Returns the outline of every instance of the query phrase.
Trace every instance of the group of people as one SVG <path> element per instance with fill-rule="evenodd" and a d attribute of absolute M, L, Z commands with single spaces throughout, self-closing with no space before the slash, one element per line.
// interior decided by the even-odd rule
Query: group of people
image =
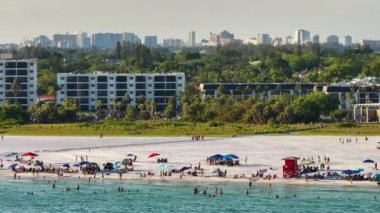
<path fill-rule="evenodd" d="M 352 138 L 350 137 L 345 138 L 343 137 L 339 137 L 339 141 L 343 144 L 346 143 L 348 144 L 352 142 Z M 358 141 L 358 137 L 355 137 L 355 142 L 358 143 L 359 139 Z M 366 142 L 368 141 L 368 137 L 367 136 L 364 138 Z"/>
<path fill-rule="evenodd" d="M 192 140 L 195 141 L 204 140 L 204 136 L 203 135 L 199 135 L 193 134 L 192 136 Z"/>

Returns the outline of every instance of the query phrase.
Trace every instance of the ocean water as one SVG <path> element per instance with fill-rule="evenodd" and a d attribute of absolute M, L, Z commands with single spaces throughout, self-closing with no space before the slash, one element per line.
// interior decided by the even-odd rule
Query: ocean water
<path fill-rule="evenodd" d="M 82 180 L 58 180 L 55 190 L 51 188 L 47 180 L 19 180 L 1 179 L 0 184 L 0 212 L 206 212 L 317 212 L 380 212 L 380 189 L 375 185 L 371 187 L 362 187 L 354 186 L 350 187 L 336 186 L 303 186 L 280 184 L 273 185 L 270 193 L 268 185 L 258 185 L 250 189 L 250 195 L 245 195 L 249 184 L 219 183 L 216 185 L 223 190 L 223 194 L 210 198 L 201 194 L 193 195 L 193 189 L 197 186 L 202 192 L 205 187 L 213 195 L 215 185 L 207 183 L 185 183 L 133 181 L 116 180 L 103 182 L 99 180 L 89 183 Z M 74 188 L 77 183 L 81 186 L 79 192 Z M 63 192 L 64 187 L 71 187 L 70 191 Z M 123 187 L 125 192 L 118 192 L 118 187 Z M 277 200 L 275 194 L 280 195 Z"/>

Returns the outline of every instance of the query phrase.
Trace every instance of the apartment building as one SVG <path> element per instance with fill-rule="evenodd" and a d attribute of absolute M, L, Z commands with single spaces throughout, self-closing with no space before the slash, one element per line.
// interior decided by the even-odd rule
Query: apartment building
<path fill-rule="evenodd" d="M 106 72 L 97 72 L 90 74 L 83 74 L 63 73 L 57 74 L 57 81 L 60 88 L 57 92 L 57 103 L 62 104 L 65 99 L 79 99 L 81 110 L 96 110 L 98 101 L 102 101 L 105 106 L 111 105 L 118 101 L 120 101 L 128 95 L 131 101 L 129 105 L 136 105 L 138 97 L 142 95 L 147 99 L 154 101 L 156 105 L 156 111 L 162 111 L 166 106 L 170 97 L 177 97 L 177 107 L 181 106 L 178 94 L 185 91 L 185 77 L 184 73 L 176 73 L 158 74 L 154 73 L 150 74 L 121 74 Z"/>
<path fill-rule="evenodd" d="M 311 83 L 205 83 L 199 85 L 204 99 L 207 95 L 214 98 L 218 98 L 218 88 L 223 85 L 224 93 L 237 98 L 244 98 L 252 96 L 259 95 L 263 97 L 270 98 L 276 95 L 289 94 L 293 95 L 304 94 L 309 94 L 314 91 L 320 91 L 329 94 L 334 94 L 338 96 L 340 103 L 340 108 L 351 110 L 353 103 L 361 104 L 380 103 L 380 91 L 374 86 L 354 84 L 355 85 L 323 85 Z"/>
<path fill-rule="evenodd" d="M 20 59 L 22 60 L 13 59 L 10 57 L 1 57 L 0 60 L 0 106 L 4 105 L 7 102 L 12 103 L 17 103 L 26 108 L 27 107 L 34 104 L 37 100 L 37 59 Z"/>

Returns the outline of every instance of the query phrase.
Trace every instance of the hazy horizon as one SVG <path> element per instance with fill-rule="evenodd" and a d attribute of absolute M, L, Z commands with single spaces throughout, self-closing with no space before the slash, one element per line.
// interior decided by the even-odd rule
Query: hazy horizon
<path fill-rule="evenodd" d="M 380 16 L 380 1 L 374 0 L 310 0 L 306 3 L 302 0 L 259 0 L 255 1 L 249 0 L 237 0 L 233 1 L 219 0 L 162 0 L 158 1 L 138 0 L 67 0 L 63 1 L 41 0 L 13 0 L 0 2 L 0 21 L 2 28 L 1 32 L 0 43 L 18 43 L 25 37 L 41 34 L 50 36 L 54 33 L 61 33 L 79 31 L 83 31 L 91 34 L 95 32 L 134 32 L 143 40 L 144 35 L 157 35 L 160 42 L 165 38 L 180 38 L 186 40 L 188 32 L 192 30 L 196 31 L 198 43 L 202 38 L 207 38 L 210 32 L 218 33 L 223 30 L 227 30 L 235 34 L 235 37 L 243 39 L 254 36 L 258 33 L 269 33 L 272 37 L 279 36 L 293 35 L 295 30 L 299 28 L 310 30 L 312 35 L 320 33 L 322 42 L 329 35 L 338 35 L 341 40 L 344 35 L 351 35 L 354 42 L 363 39 L 380 39 L 378 31 Z"/>

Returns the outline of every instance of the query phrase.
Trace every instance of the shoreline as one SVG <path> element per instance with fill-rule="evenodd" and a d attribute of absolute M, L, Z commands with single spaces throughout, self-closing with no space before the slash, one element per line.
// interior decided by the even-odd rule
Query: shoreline
<path fill-rule="evenodd" d="M 92 175 L 84 175 L 80 173 L 70 173 L 71 175 L 66 174 L 65 172 L 63 176 L 57 176 L 56 174 L 46 173 L 41 173 L 37 176 L 34 176 L 30 173 L 17 173 L 17 176 L 20 176 L 20 179 L 13 179 L 13 173 L 8 170 L 0 170 L 0 181 L 5 180 L 10 180 L 14 181 L 23 180 L 54 181 L 52 180 L 61 181 L 74 181 L 87 182 L 90 177 L 92 182 L 107 181 L 120 181 L 121 183 L 129 181 L 142 182 L 148 183 L 152 182 L 156 183 L 158 182 L 162 183 L 191 184 L 232 184 L 248 184 L 250 180 L 246 178 L 235 179 L 231 178 L 209 177 L 202 177 L 184 176 L 181 180 L 178 175 L 169 176 L 165 176 L 164 180 L 157 176 L 151 176 L 146 178 L 138 177 L 139 173 L 124 173 L 121 179 L 119 178 L 118 174 L 104 175 L 104 179 L 101 178 L 101 173 L 97 173 L 96 178 Z M 268 180 L 258 179 L 252 182 L 253 184 L 264 185 L 275 185 L 277 184 L 299 186 L 326 186 L 355 187 L 361 187 L 380 188 L 376 181 L 355 181 L 351 182 L 347 180 L 328 180 L 324 179 L 316 180 L 310 179 L 307 183 L 305 179 L 297 178 L 288 179 L 282 178 L 275 178 L 277 179 Z"/>

